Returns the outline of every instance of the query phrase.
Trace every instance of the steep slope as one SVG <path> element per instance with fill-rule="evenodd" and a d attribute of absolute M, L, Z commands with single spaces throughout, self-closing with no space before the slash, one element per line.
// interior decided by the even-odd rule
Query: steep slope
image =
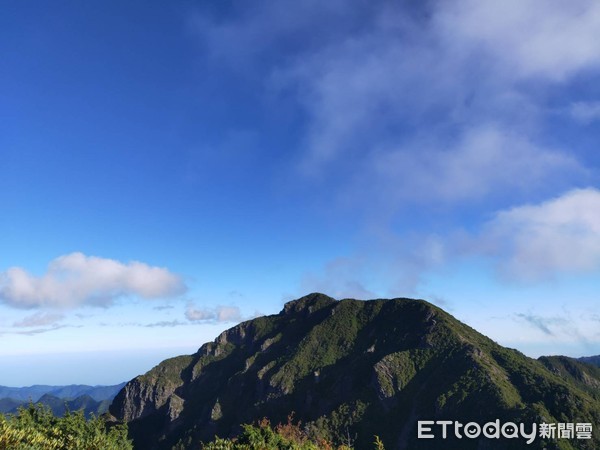
<path fill-rule="evenodd" d="M 484 448 L 595 448 L 600 445 L 598 430 L 594 430 L 594 439 L 587 441 L 536 441 L 529 446 L 522 440 L 501 441 L 492 439 L 417 439 L 417 420 L 460 420 L 463 424 L 472 421 L 482 424 L 498 419 L 502 422 L 600 422 L 600 403 L 597 397 L 567 376 L 548 369 L 542 362 L 531 359 L 514 350 L 503 348 L 426 301 L 406 299 L 360 301 L 350 299 L 338 301 L 321 294 L 312 294 L 285 305 L 281 314 L 250 320 L 224 332 L 213 342 L 203 345 L 196 354 L 166 360 L 149 372 L 130 381 L 116 397 L 109 410 L 116 420 L 128 422 L 137 448 L 147 450 L 178 448 L 199 448 L 198 443 L 219 436 L 236 435 L 241 425 L 267 416 L 273 423 L 284 422 L 291 411 L 313 435 L 340 441 L 350 435 L 358 449 L 370 448 L 374 435 L 380 435 L 387 449 Z"/>

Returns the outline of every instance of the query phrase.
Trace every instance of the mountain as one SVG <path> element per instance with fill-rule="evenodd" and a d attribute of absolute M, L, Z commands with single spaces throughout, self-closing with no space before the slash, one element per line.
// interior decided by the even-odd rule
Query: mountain
<path fill-rule="evenodd" d="M 119 391 L 124 387 L 125 383 L 111 386 L 95 386 L 79 385 L 57 386 L 37 385 L 18 388 L 0 386 L 0 413 L 13 413 L 17 411 L 18 407 L 27 405 L 31 401 L 37 403 L 42 403 L 50 407 L 54 414 L 62 417 L 66 410 L 75 411 L 83 409 L 86 415 L 94 414 L 98 415 L 106 412 L 112 400 Z"/>
<path fill-rule="evenodd" d="M 0 399 L 5 398 L 9 398 L 26 402 L 32 401 L 35 402 L 45 394 L 50 394 L 60 398 L 73 399 L 82 395 L 88 395 L 97 401 L 111 399 L 121 390 L 125 383 L 121 383 L 116 385 L 106 386 L 72 385 L 59 386 L 41 385 L 35 385 L 27 387 L 12 387 L 0 386 Z"/>
<path fill-rule="evenodd" d="M 45 394 L 36 402 L 49 406 L 55 416 L 63 416 L 66 411 L 76 411 L 83 410 L 84 414 L 89 417 L 92 414 L 98 416 L 108 411 L 109 401 L 97 401 L 88 395 L 82 395 L 70 400 L 57 397 L 51 394 Z"/>
<path fill-rule="evenodd" d="M 540 357 L 538 360 L 554 373 L 567 380 L 572 384 L 576 386 L 580 389 L 587 392 L 592 396 L 600 400 L 600 368 L 585 362 L 584 358 L 575 359 L 563 356 L 550 356 L 546 357 Z"/>
<path fill-rule="evenodd" d="M 15 412 L 19 406 L 23 405 L 23 402 L 9 398 L 0 398 L 0 413 Z"/>
<path fill-rule="evenodd" d="M 579 362 L 580 361 L 600 367 L 600 355 L 596 355 L 596 356 L 585 357 L 579 358 Z"/>
<path fill-rule="evenodd" d="M 338 301 L 321 294 L 311 294 L 287 304 L 279 314 L 244 322 L 222 333 L 215 341 L 203 345 L 196 354 L 167 359 L 148 372 L 131 380 L 118 394 L 109 408 L 113 421 L 127 422 L 136 449 L 151 450 L 200 448 L 198 442 L 236 435 L 242 425 L 267 417 L 274 423 L 285 423 L 291 411 L 310 434 L 339 442 L 353 440 L 355 449 L 370 449 L 375 435 L 381 438 L 387 449 L 494 449 L 517 448 L 541 449 L 568 448 L 587 449 L 600 448 L 600 424 L 599 376 L 592 366 L 572 359 L 549 358 L 535 361 L 514 350 L 502 347 L 424 300 L 400 299 L 362 301 L 347 299 Z M 537 439 L 529 445 L 522 439 L 457 439 L 452 432 L 443 440 L 437 428 L 437 439 L 417 439 L 418 420 L 447 420 L 483 424 L 494 421 L 524 423 L 529 431 L 534 423 L 592 423 L 596 427 L 590 440 L 559 440 Z"/>

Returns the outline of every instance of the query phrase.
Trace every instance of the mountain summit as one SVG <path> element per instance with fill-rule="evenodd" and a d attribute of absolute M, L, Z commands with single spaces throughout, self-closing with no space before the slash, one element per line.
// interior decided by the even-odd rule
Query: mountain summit
<path fill-rule="evenodd" d="M 287 303 L 279 314 L 250 320 L 225 331 L 212 342 L 203 345 L 196 354 L 169 359 L 126 384 L 113 401 L 109 411 L 116 421 L 128 423 L 136 448 L 151 450 L 200 448 L 199 442 L 238 434 L 242 425 L 267 417 L 272 423 L 285 422 L 292 411 L 309 434 L 339 442 L 351 440 L 357 449 L 372 448 L 373 436 L 380 436 L 387 449 L 564 448 L 591 449 L 600 447 L 599 429 L 595 428 L 589 440 L 566 439 L 562 440 L 538 439 L 527 445 L 524 439 L 458 439 L 451 433 L 447 439 L 417 439 L 419 420 L 474 422 L 482 424 L 493 421 L 523 423 L 530 429 L 532 423 L 591 423 L 596 428 L 600 422 L 600 370 L 574 359 L 538 361 L 501 346 L 426 301 L 405 298 L 363 301 L 348 299 L 338 301 L 325 295 L 315 293 Z"/>

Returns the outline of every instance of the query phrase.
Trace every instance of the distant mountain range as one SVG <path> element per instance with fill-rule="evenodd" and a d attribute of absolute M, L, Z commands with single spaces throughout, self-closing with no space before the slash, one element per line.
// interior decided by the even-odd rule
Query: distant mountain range
<path fill-rule="evenodd" d="M 559 356 L 532 359 L 513 349 L 504 348 L 427 301 L 406 299 L 360 301 L 349 299 L 338 301 L 322 294 L 312 294 L 286 304 L 279 314 L 244 322 L 224 332 L 213 342 L 204 344 L 196 354 L 168 359 L 148 372 L 132 380 L 118 393 L 110 407 L 111 421 L 127 422 L 137 450 L 195 449 L 216 436 L 231 437 L 239 433 L 243 423 L 254 423 L 265 416 L 273 423 L 285 423 L 292 411 L 310 436 L 327 438 L 338 443 L 352 441 L 355 449 L 371 449 L 375 434 L 381 438 L 387 450 L 417 449 L 600 449 L 600 368 L 589 363 L 597 362 L 597 356 L 585 361 Z M 523 423 L 529 430 L 534 423 L 590 423 L 594 427 L 589 439 L 537 439 L 528 445 L 524 439 L 457 438 L 452 432 L 444 440 L 437 429 L 437 439 L 417 439 L 418 422 L 423 420 L 473 422 L 483 425 L 492 421 Z"/>
<path fill-rule="evenodd" d="M 76 385 L 59 386 L 37 385 L 20 388 L 0 386 L 0 413 L 14 413 L 21 406 L 26 405 L 30 402 L 41 403 L 49 406 L 55 415 L 62 416 L 66 410 L 75 411 L 83 409 L 86 415 L 93 414 L 99 415 L 107 411 L 108 407 L 115 396 L 126 383 L 122 383 L 114 386 L 98 386 Z"/>
<path fill-rule="evenodd" d="M 579 362 L 580 361 L 600 367 L 600 355 L 596 355 L 596 356 L 583 357 L 579 358 Z"/>

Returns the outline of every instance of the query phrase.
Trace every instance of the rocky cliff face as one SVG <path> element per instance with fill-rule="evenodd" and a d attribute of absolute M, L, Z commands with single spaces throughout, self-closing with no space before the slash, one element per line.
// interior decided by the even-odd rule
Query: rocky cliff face
<path fill-rule="evenodd" d="M 117 396 L 110 409 L 115 420 L 128 422 L 137 448 L 146 450 L 198 448 L 199 442 L 210 440 L 216 435 L 226 437 L 238 433 L 241 425 L 267 416 L 273 423 L 284 422 L 291 411 L 313 435 L 335 440 L 347 435 L 356 436 L 355 448 L 370 448 L 374 435 L 380 436 L 388 448 L 451 448 L 455 444 L 463 448 L 506 448 L 505 443 L 475 440 L 452 443 L 452 439 L 439 442 L 416 440 L 416 421 L 441 419 L 483 422 L 496 419 L 531 422 L 576 420 L 600 423 L 600 392 L 594 387 L 596 372 L 585 371 L 586 383 L 577 381 L 557 364 L 550 368 L 515 351 L 503 348 L 425 301 L 405 299 L 363 301 L 349 300 L 337 301 L 321 294 L 312 294 L 285 305 L 280 314 L 245 322 L 223 333 L 213 342 L 203 345 L 196 354 L 167 360 L 147 373 L 129 382 Z M 552 448 L 552 442 L 537 441 L 526 448 Z M 594 448 L 600 441 L 596 433 L 595 439 L 581 444 L 580 448 Z"/>

